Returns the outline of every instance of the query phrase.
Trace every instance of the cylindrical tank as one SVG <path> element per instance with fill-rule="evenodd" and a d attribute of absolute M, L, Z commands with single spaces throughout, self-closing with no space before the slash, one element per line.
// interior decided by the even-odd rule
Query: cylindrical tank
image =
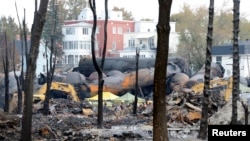
<path fill-rule="evenodd" d="M 136 69 L 136 58 L 125 58 L 114 57 L 110 58 L 105 58 L 104 69 L 103 67 L 103 72 L 106 73 L 113 70 L 117 70 L 122 72 L 126 72 L 135 71 Z M 171 67 L 168 67 L 168 71 L 172 71 L 181 70 L 181 72 L 185 73 L 189 75 L 190 75 L 190 68 L 187 60 L 183 58 L 179 57 L 169 57 L 168 60 L 170 66 L 171 64 Z M 96 71 L 94 67 L 92 58 L 82 58 L 79 63 L 78 69 L 80 73 L 84 74 L 87 78 L 91 73 Z M 138 69 L 148 68 L 155 67 L 155 58 L 139 58 L 138 67 Z M 102 58 L 96 58 L 98 64 L 100 65 Z M 172 65 L 174 64 L 175 66 Z M 177 65 L 177 69 L 176 67 Z"/>

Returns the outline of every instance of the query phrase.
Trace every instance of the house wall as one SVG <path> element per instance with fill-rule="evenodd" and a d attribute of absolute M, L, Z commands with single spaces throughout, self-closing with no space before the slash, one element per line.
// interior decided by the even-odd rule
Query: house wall
<path fill-rule="evenodd" d="M 140 50 L 139 53 L 139 57 L 142 58 L 155 58 L 156 56 L 155 50 Z M 125 58 L 135 58 L 136 56 L 136 50 L 134 49 L 133 51 L 129 50 L 130 51 L 124 51 L 120 52 L 120 57 Z"/>
<path fill-rule="evenodd" d="M 107 42 L 106 55 L 107 57 L 111 57 L 112 55 L 112 51 L 118 51 L 123 49 L 124 43 L 123 38 L 124 34 L 122 33 L 133 32 L 134 32 L 134 21 L 123 21 L 109 20 L 107 26 L 107 37 L 108 35 Z M 98 51 L 97 56 L 102 56 L 102 52 L 104 43 L 104 24 L 105 20 L 97 20 L 97 25 L 99 33 L 96 34 L 96 40 L 98 43 L 99 53 Z M 87 21 L 90 23 L 92 23 L 92 21 Z"/>
<path fill-rule="evenodd" d="M 40 73 L 44 73 L 47 72 L 46 66 L 47 60 L 46 62 L 45 46 L 44 42 L 41 41 L 39 45 L 39 50 L 36 63 L 36 69 L 35 73 L 36 77 L 38 77 Z M 22 60 L 22 55 L 23 57 L 23 64 L 24 62 L 23 70 L 25 74 L 27 69 L 26 60 L 26 56 L 24 52 L 25 52 L 24 47 L 22 52 L 21 47 L 21 43 L 20 39 L 18 40 L 17 38 L 15 45 L 17 49 L 19 55 L 20 61 L 20 70 L 18 71 L 21 71 L 22 64 L 21 66 Z M 28 51 L 29 53 L 29 48 L 31 43 L 30 40 L 27 41 L 28 45 Z M 47 49 L 47 53 L 49 56 L 50 52 L 50 49 Z"/>
<path fill-rule="evenodd" d="M 157 22 L 151 21 L 136 21 L 135 24 L 135 32 L 156 32 L 156 28 Z"/>
<path fill-rule="evenodd" d="M 232 55 L 221 55 L 222 59 L 222 61 L 220 62 L 223 67 L 224 67 L 225 71 L 224 77 L 229 77 L 233 75 L 233 60 Z M 247 60 L 247 55 L 242 55 L 241 53 L 240 57 L 240 61 L 239 59 L 240 65 L 239 64 L 240 72 L 240 77 L 249 77 L 249 70 L 250 66 L 248 67 L 249 64 L 248 61 L 250 62 L 250 55 Z M 217 62 L 216 59 L 217 56 L 213 56 L 212 59 L 213 62 Z"/>
<path fill-rule="evenodd" d="M 136 21 L 135 24 L 135 32 L 155 32 L 157 31 L 156 26 L 157 26 L 157 22 L 155 21 Z M 171 28 L 170 27 L 170 32 L 176 32 L 175 26 L 176 28 L 176 22 L 171 22 L 169 23 Z"/>
<path fill-rule="evenodd" d="M 124 49 L 127 49 L 132 47 L 129 44 L 129 40 L 134 40 L 135 42 L 135 46 L 133 47 L 140 47 L 141 43 L 140 45 L 140 41 L 144 46 L 145 44 L 145 49 L 150 49 L 149 47 L 149 43 L 148 43 L 150 38 L 153 38 L 154 42 L 153 42 L 156 47 L 157 41 L 157 37 L 156 32 L 134 32 L 132 33 L 125 33 L 124 36 Z"/>
<path fill-rule="evenodd" d="M 147 57 L 151 58 L 156 56 L 157 42 L 157 32 L 134 32 L 132 33 L 125 33 L 124 36 L 124 48 L 121 52 L 120 50 L 120 57 L 128 56 L 132 56 L 132 54 L 134 54 L 136 46 L 140 48 L 140 54 L 146 57 Z M 170 32 L 169 41 L 169 52 L 170 54 L 174 54 L 176 52 L 177 46 L 179 42 L 178 37 L 179 37 L 178 33 L 174 32 Z M 134 48 L 130 46 L 129 43 L 130 40 L 134 40 L 135 44 Z M 149 44 L 150 39 L 152 41 L 153 39 L 153 46 Z M 141 43 L 145 46 L 144 47 L 143 49 L 140 43 Z M 128 54 L 130 53 L 131 55 Z"/>
<path fill-rule="evenodd" d="M 88 57 L 92 55 L 91 50 L 91 41 L 92 25 L 88 24 L 89 23 L 79 22 L 81 23 L 72 24 L 63 26 L 62 31 L 62 32 L 64 36 L 63 38 L 63 42 L 64 58 L 63 64 L 78 64 L 81 57 Z M 75 32 L 71 35 L 72 34 L 66 34 L 66 29 L 69 28 L 73 28 Z M 83 28 L 87 28 L 88 30 L 88 34 L 83 34 Z M 69 47 L 72 46 L 68 43 L 70 42 L 74 44 L 73 47 Z"/>
<path fill-rule="evenodd" d="M 47 64 L 46 55 L 46 51 L 44 43 L 40 43 L 39 50 L 39 52 L 37 60 L 36 76 L 39 76 L 40 73 L 46 73 L 47 71 Z M 48 57 L 50 57 L 50 51 L 47 47 L 47 53 Z M 50 58 L 48 58 L 48 62 L 49 64 L 49 60 Z M 49 66 L 48 66 L 49 68 L 51 67 Z"/>

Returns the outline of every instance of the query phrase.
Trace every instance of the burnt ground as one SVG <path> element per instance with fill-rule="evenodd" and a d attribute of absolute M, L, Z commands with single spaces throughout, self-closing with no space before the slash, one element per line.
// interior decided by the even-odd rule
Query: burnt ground
<path fill-rule="evenodd" d="M 97 109 L 92 107 L 92 112 L 81 111 L 78 107 L 80 107 L 79 105 L 73 102 L 66 100 L 58 99 L 60 100 L 55 100 L 50 108 L 53 112 L 49 115 L 45 116 L 37 110 L 39 106 L 37 105 L 34 106 L 34 112 L 32 118 L 32 139 L 35 141 L 104 141 L 149 141 L 153 140 L 153 136 L 152 127 L 153 118 L 150 112 L 140 112 L 136 115 L 131 114 L 133 110 L 128 106 L 123 110 L 118 110 L 113 107 L 105 107 L 103 115 L 103 128 L 98 130 L 97 125 Z M 21 115 L 9 114 L 8 118 L 6 113 L 2 113 L 0 116 L 0 140 L 9 141 L 16 141 L 20 139 L 21 134 Z M 169 126 L 169 135 L 170 141 L 178 141 L 183 140 L 188 141 L 188 140 L 192 141 L 196 140 L 197 133 L 197 127 L 199 123 L 194 123 L 193 125 L 180 123 L 176 123 L 172 122 Z"/>

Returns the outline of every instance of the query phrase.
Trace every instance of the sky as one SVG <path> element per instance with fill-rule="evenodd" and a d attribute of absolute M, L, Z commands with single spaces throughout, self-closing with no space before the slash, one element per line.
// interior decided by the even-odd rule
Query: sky
<path fill-rule="evenodd" d="M 158 0 L 108 0 L 109 8 L 110 9 L 114 8 L 113 7 L 113 6 L 124 7 L 125 10 L 130 11 L 131 11 L 133 16 L 134 16 L 135 20 L 139 20 L 143 18 L 148 18 L 156 20 L 158 19 L 158 15 L 159 9 Z M 22 20 L 24 16 L 24 8 L 26 12 L 26 21 L 29 27 L 30 27 L 33 21 L 34 11 L 34 6 L 35 0 L 0 0 L 0 16 L 11 16 L 17 19 L 16 9 L 15 6 L 15 2 L 17 3 L 18 11 L 20 19 L 21 20 Z M 211 0 L 172 0 L 171 14 L 179 12 L 184 3 L 186 3 L 192 7 L 190 8 L 196 8 L 200 6 L 205 6 L 209 7 L 209 1 Z M 233 7 L 233 0 L 214 0 L 215 7 L 215 11 L 221 9 L 232 9 Z M 240 14 L 246 16 L 250 21 L 250 9 L 249 11 L 250 0 L 240 0 Z M 100 11 L 104 9 L 104 0 L 96 0 L 96 3 L 97 11 Z M 38 0 L 39 3 L 40 0 Z"/>

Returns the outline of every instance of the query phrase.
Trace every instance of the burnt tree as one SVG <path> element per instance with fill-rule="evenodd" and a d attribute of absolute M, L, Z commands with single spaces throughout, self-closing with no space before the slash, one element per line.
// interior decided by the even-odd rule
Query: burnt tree
<path fill-rule="evenodd" d="M 206 139 L 207 135 L 208 117 L 209 105 L 210 87 L 210 75 L 212 58 L 211 53 L 212 44 L 213 32 L 213 26 L 214 8 L 214 0 L 210 0 L 209 11 L 208 29 L 207 36 L 207 40 L 206 55 L 205 66 L 204 83 L 203 97 L 202 112 L 202 116 L 200 124 L 200 128 L 198 136 L 198 138 L 202 139 Z"/>
<path fill-rule="evenodd" d="M 16 68 L 15 66 L 16 62 L 14 61 L 15 59 L 15 48 L 17 47 L 14 47 L 13 59 L 13 64 L 14 74 L 16 81 L 17 85 L 18 99 L 18 104 L 17 113 L 20 114 L 21 114 L 23 105 L 23 97 L 22 93 L 23 89 L 23 84 L 24 80 L 23 75 L 24 77 L 23 73 L 24 69 L 23 71 L 24 62 L 23 58 L 23 54 L 22 52 L 21 66 L 21 74 L 18 76 L 16 73 Z M 16 2 L 15 5 L 18 21 L 20 34 L 21 40 L 22 41 L 21 44 L 21 51 L 23 51 L 24 46 L 23 43 L 23 32 L 27 32 L 25 30 L 25 25 L 24 27 L 24 31 L 22 28 L 21 23 L 20 21 L 18 12 Z M 24 24 L 25 22 L 25 18 L 24 19 Z M 25 17 L 25 15 L 23 16 Z"/>
<path fill-rule="evenodd" d="M 240 73 L 239 64 L 239 52 L 238 39 L 239 31 L 240 9 L 240 5 L 239 7 L 240 0 L 234 0 L 233 13 L 233 84 L 232 101 L 232 119 L 231 124 L 237 124 L 238 115 L 237 110 L 237 102 L 239 98 L 239 86 L 240 76 L 239 71 Z"/>
<path fill-rule="evenodd" d="M 96 70 L 98 74 L 98 112 L 97 127 L 101 129 L 102 127 L 103 129 L 103 95 L 102 97 L 103 90 L 103 86 L 104 82 L 103 77 L 103 68 L 105 60 L 106 49 L 107 39 L 107 26 L 108 12 L 107 8 L 108 4 L 108 2 L 109 1 L 105 0 L 105 17 L 104 34 L 104 45 L 102 54 L 102 58 L 100 66 L 98 64 L 96 60 L 95 49 L 95 36 L 97 24 L 97 20 L 96 9 L 95 0 L 89 0 L 90 7 L 92 11 L 93 15 L 93 25 L 91 37 L 91 41 L 92 59 L 93 63 Z"/>
<path fill-rule="evenodd" d="M 49 115 L 49 102 L 51 94 L 50 93 L 51 85 L 53 78 L 55 67 L 56 59 L 53 60 L 53 52 L 56 57 L 55 43 L 54 45 L 55 39 L 55 35 L 57 23 L 57 6 L 55 2 L 55 0 L 53 0 L 53 4 L 52 4 L 54 12 L 53 19 L 53 25 L 51 34 L 50 38 L 50 48 L 51 50 L 48 58 L 48 41 L 46 41 L 45 51 L 46 57 L 47 78 L 47 85 L 45 98 L 43 108 L 43 114 L 45 115 Z"/>
<path fill-rule="evenodd" d="M 37 10 L 37 0 L 35 2 L 35 10 L 31 33 L 31 46 L 29 54 L 26 54 L 26 61 L 27 67 L 26 76 L 26 80 L 24 88 L 24 94 L 25 92 L 24 101 L 24 108 L 23 112 L 22 121 L 21 140 L 24 141 L 30 141 L 32 140 L 31 136 L 32 134 L 31 130 L 32 124 L 32 115 L 33 95 L 34 84 L 36 65 L 37 58 L 39 51 L 39 46 L 42 32 L 45 21 L 46 13 L 47 12 L 48 0 L 44 0 L 40 1 L 40 5 L 38 11 Z"/>
<path fill-rule="evenodd" d="M 153 140 L 156 141 L 168 141 L 167 119 L 166 116 L 167 111 L 166 110 L 166 88 L 162 86 L 166 86 L 166 75 L 169 50 L 169 42 L 170 26 L 169 21 L 170 23 L 170 14 L 171 10 L 172 0 L 158 0 L 159 6 L 159 15 L 157 27 L 157 34 L 158 38 L 157 41 L 157 49 L 155 65 L 154 81 L 154 85 L 153 106 L 154 107 L 153 112 Z"/>
<path fill-rule="evenodd" d="M 3 66 L 4 72 L 5 78 L 4 76 L 5 80 L 4 78 L 5 84 L 5 105 L 4 110 L 5 112 L 9 112 L 9 66 L 8 51 L 7 35 L 6 30 L 4 33 L 5 49 L 4 47 L 5 51 L 5 52 L 2 53 L 6 53 L 2 55 Z"/>

